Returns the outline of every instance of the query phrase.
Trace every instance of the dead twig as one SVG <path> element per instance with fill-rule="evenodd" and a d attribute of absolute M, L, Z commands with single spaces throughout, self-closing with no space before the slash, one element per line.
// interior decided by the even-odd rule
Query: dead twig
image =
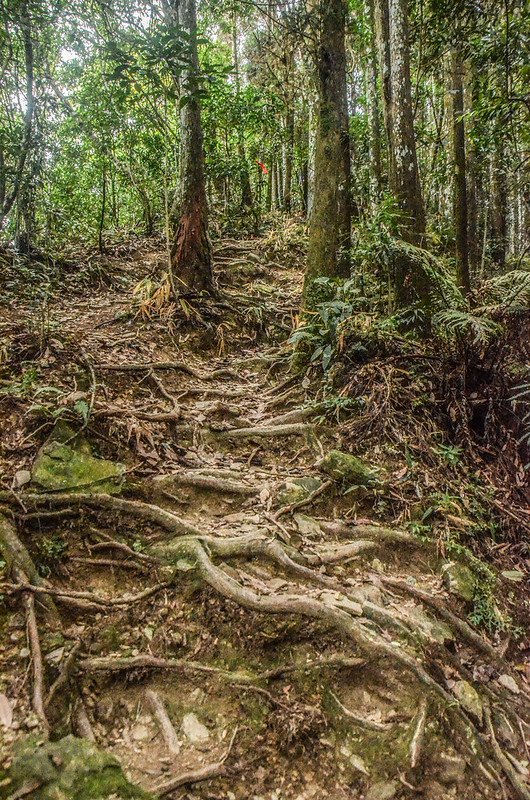
<path fill-rule="evenodd" d="M 156 787 L 155 791 L 160 797 L 164 797 L 182 786 L 201 782 L 226 775 L 227 771 L 225 763 L 231 752 L 238 730 L 237 726 L 232 735 L 228 748 L 225 753 L 218 762 L 205 766 L 199 769 L 180 774 Z"/>

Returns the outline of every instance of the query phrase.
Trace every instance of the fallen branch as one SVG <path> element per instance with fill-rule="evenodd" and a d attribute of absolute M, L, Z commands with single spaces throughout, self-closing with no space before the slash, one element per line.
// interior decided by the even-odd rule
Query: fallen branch
<path fill-rule="evenodd" d="M 23 602 L 26 613 L 26 620 L 29 649 L 31 654 L 33 674 L 32 699 L 32 706 L 35 713 L 39 719 L 46 736 L 48 736 L 50 730 L 44 707 L 43 697 L 44 675 L 41 649 L 36 618 L 33 595 L 29 593 L 24 593 Z"/>
<path fill-rule="evenodd" d="M 213 764 L 207 765 L 199 769 L 183 773 L 159 785 L 155 789 L 155 793 L 161 797 L 169 794 L 182 786 L 210 780 L 217 777 L 221 777 L 227 775 L 227 770 L 225 763 L 231 752 L 238 728 L 236 727 L 228 747 L 225 753 L 219 761 Z"/>
<path fill-rule="evenodd" d="M 169 751 L 173 754 L 179 753 L 180 749 L 180 745 L 175 730 L 167 713 L 165 706 L 160 697 L 155 691 L 150 689 L 146 691 L 146 700 L 149 707 L 158 724 L 162 737 Z"/>

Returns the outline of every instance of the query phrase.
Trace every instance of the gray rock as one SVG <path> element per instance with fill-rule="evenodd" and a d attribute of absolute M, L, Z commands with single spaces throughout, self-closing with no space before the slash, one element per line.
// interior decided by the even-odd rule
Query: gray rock
<path fill-rule="evenodd" d="M 71 491 L 80 490 L 91 493 L 101 493 L 114 494 L 120 491 L 125 471 L 124 465 L 93 456 L 90 444 L 86 440 L 75 436 L 75 432 L 66 425 L 56 427 L 49 440 L 43 445 L 38 453 L 32 468 L 32 481 L 44 489 L 56 491 Z"/>
<path fill-rule="evenodd" d="M 287 480 L 278 495 L 278 503 L 281 505 L 289 505 L 306 499 L 313 492 L 322 486 L 322 480 L 309 476 L 305 477 L 292 479 Z"/>
<path fill-rule="evenodd" d="M 452 594 L 467 602 L 473 601 L 476 585 L 476 580 L 472 571 L 465 565 L 454 562 L 448 562 L 443 566 L 442 571 L 444 583 L 447 590 Z"/>
<path fill-rule="evenodd" d="M 206 727 L 197 717 L 192 711 L 183 717 L 182 724 L 182 730 L 189 742 L 200 749 L 206 745 L 210 738 L 210 733 Z"/>
<path fill-rule="evenodd" d="M 394 800 L 399 788 L 399 783 L 394 780 L 390 781 L 383 781 L 373 784 L 368 790 L 365 796 L 365 800 Z"/>
<path fill-rule="evenodd" d="M 462 680 L 456 682 L 452 689 L 454 694 L 464 709 L 469 713 L 481 721 L 483 716 L 483 706 L 482 701 L 479 695 L 472 685 L 466 681 Z"/>
<path fill-rule="evenodd" d="M 363 486 L 368 487 L 376 485 L 378 482 L 377 472 L 361 459 L 353 455 L 336 450 L 332 450 L 322 458 L 318 465 L 321 470 L 327 475 L 336 480 L 341 480 L 350 485 L 355 486 Z"/>

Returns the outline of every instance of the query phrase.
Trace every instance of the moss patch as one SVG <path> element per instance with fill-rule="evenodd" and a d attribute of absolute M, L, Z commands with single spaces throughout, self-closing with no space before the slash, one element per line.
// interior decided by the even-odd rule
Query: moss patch
<path fill-rule="evenodd" d="M 321 470 L 335 480 L 341 480 L 346 483 L 353 486 L 375 486 L 378 482 L 378 478 L 374 469 L 368 465 L 361 459 L 353 455 L 336 450 L 332 450 L 321 460 L 319 466 Z"/>
<path fill-rule="evenodd" d="M 36 737 L 30 737 L 21 742 L 17 747 L 12 765 L 8 771 L 0 774 L 0 800 L 5 800 L 12 795 L 17 796 L 22 787 L 35 786 L 31 794 L 32 800 L 99 800 L 112 797 L 116 800 L 148 800 L 154 796 L 130 783 L 124 775 L 118 761 L 110 755 L 98 749 L 93 743 L 70 736 L 55 742 L 43 742 Z"/>
<path fill-rule="evenodd" d="M 47 490 L 63 491 L 81 490 L 96 493 L 100 492 L 114 494 L 120 491 L 125 469 L 124 465 L 93 456 L 89 444 L 85 441 L 78 442 L 74 440 L 69 442 L 53 438 L 44 445 L 39 452 L 32 468 L 32 481 Z"/>

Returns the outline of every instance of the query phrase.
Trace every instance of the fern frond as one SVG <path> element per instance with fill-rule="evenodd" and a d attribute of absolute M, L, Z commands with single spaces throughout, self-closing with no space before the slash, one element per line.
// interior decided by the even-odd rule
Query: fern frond
<path fill-rule="evenodd" d="M 502 326 L 490 318 L 485 316 L 478 316 L 466 311 L 455 309 L 447 309 L 434 315 L 432 319 L 433 324 L 438 333 L 446 338 L 453 339 L 471 337 L 474 344 L 481 345 L 485 345 L 502 331 Z"/>
<path fill-rule="evenodd" d="M 530 271 L 522 270 L 513 270 L 502 275 L 491 278 L 483 284 L 481 292 L 485 297 L 489 301 L 497 304 L 498 310 L 510 311 L 525 310 L 530 308 Z"/>

